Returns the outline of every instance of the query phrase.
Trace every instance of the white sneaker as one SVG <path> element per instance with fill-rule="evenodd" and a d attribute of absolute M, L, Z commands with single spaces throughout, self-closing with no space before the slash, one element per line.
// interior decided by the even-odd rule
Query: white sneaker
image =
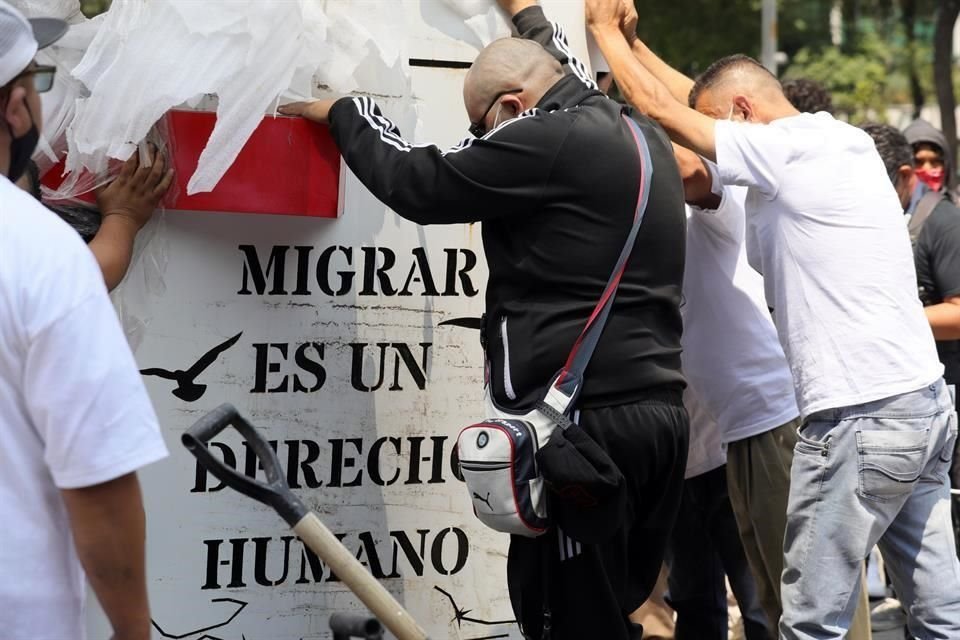
<path fill-rule="evenodd" d="M 871 627 L 873 631 L 888 631 L 904 628 L 907 622 L 907 617 L 905 611 L 898 600 L 890 597 L 886 597 L 871 609 Z"/>

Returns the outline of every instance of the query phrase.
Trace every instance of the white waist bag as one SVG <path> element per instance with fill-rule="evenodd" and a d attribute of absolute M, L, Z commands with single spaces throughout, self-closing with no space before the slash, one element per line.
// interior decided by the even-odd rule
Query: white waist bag
<path fill-rule="evenodd" d="M 542 401 L 538 401 L 533 411 L 525 413 L 511 413 L 496 406 L 492 398 L 489 382 L 485 386 L 486 419 L 465 428 L 460 432 L 457 442 L 460 468 L 473 504 L 475 514 L 485 525 L 497 531 L 534 538 L 545 533 L 549 525 L 544 480 L 537 463 L 537 452 L 549 442 L 556 428 L 569 428 L 573 405 L 582 386 L 583 376 L 605 325 L 646 209 L 652 177 L 652 161 L 641 130 L 631 118 L 622 113 L 636 142 L 640 158 L 641 172 L 638 199 L 633 225 L 618 261 L 599 301 L 572 349 L 564 366 L 551 383 Z M 490 375 L 488 365 L 485 378 L 488 382 Z"/>

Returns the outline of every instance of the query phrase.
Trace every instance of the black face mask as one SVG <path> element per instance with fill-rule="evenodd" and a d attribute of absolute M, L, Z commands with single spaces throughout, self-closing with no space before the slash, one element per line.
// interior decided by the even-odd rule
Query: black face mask
<path fill-rule="evenodd" d="M 25 134 L 18 138 L 13 138 L 10 145 L 10 163 L 7 176 L 10 180 L 14 182 L 20 178 L 26 171 L 32 155 L 39 141 L 39 131 L 34 120 L 31 112 L 31 127 Z"/>

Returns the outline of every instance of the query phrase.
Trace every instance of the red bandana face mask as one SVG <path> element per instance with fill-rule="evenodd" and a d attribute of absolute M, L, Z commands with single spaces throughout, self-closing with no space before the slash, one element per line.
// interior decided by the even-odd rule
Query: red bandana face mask
<path fill-rule="evenodd" d="M 935 169 L 918 169 L 914 172 L 919 180 L 935 191 L 940 191 L 944 184 L 945 171 L 942 167 Z"/>

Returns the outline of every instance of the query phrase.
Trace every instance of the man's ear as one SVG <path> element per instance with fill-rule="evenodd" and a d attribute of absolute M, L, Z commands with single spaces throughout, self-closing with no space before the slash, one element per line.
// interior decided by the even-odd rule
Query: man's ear
<path fill-rule="evenodd" d="M 3 119 L 10 131 L 12 136 L 16 138 L 23 136 L 29 131 L 33 124 L 33 119 L 27 105 L 27 89 L 21 86 L 14 85 L 10 90 L 2 104 Z"/>
<path fill-rule="evenodd" d="M 500 100 L 505 111 L 508 107 L 511 112 L 510 117 L 517 117 L 526 109 L 522 101 L 517 95 L 511 94 L 507 94 Z"/>
<path fill-rule="evenodd" d="M 746 96 L 740 95 L 735 95 L 733 99 L 733 112 L 735 116 L 739 114 L 743 121 L 749 122 L 754 121 L 756 115 L 750 101 Z"/>

